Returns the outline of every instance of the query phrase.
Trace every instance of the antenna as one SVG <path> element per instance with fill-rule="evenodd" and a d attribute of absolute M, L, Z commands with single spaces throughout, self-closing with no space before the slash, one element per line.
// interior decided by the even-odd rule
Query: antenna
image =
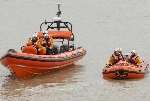
<path fill-rule="evenodd" d="M 58 3 L 57 2 L 58 7 L 58 11 L 56 15 L 59 17 L 60 17 L 62 13 L 60 9 L 60 5 L 62 4 Z"/>

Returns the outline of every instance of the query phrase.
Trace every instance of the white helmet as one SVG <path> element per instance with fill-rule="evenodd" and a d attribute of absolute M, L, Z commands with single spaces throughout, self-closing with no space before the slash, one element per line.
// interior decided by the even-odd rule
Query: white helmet
<path fill-rule="evenodd" d="M 121 52 L 123 50 L 121 48 L 117 48 L 113 51 L 117 51 Z"/>
<path fill-rule="evenodd" d="M 45 34 L 48 34 L 48 31 L 44 31 Z"/>
<path fill-rule="evenodd" d="M 35 32 L 32 37 L 37 37 L 37 32 Z"/>
<path fill-rule="evenodd" d="M 44 35 L 44 37 L 49 36 L 47 33 Z"/>
<path fill-rule="evenodd" d="M 137 54 L 136 50 L 132 50 L 131 53 L 132 54 Z"/>
<path fill-rule="evenodd" d="M 48 33 L 44 35 L 45 40 L 46 39 L 49 39 L 49 37 Z"/>
<path fill-rule="evenodd" d="M 44 35 L 49 33 L 47 32 L 49 31 L 42 31 L 42 32 Z"/>

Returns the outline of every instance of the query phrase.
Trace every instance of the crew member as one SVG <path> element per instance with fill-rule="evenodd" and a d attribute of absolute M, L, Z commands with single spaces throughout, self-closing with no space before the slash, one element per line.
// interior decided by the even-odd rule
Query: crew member
<path fill-rule="evenodd" d="M 139 57 L 135 50 L 132 50 L 130 54 L 128 60 L 129 58 L 128 62 L 135 65 L 140 65 L 142 62 L 141 57 L 140 59 L 140 55 Z"/>
<path fill-rule="evenodd" d="M 39 38 L 36 43 L 36 47 L 38 51 L 38 55 L 46 55 L 46 47 L 44 47 L 45 40 L 43 38 Z"/>
<path fill-rule="evenodd" d="M 122 50 L 119 48 L 117 49 L 115 49 L 113 54 L 111 56 L 109 60 L 108 66 L 109 65 L 113 65 L 120 61 L 120 60 L 124 60 L 124 58 L 122 54 Z"/>

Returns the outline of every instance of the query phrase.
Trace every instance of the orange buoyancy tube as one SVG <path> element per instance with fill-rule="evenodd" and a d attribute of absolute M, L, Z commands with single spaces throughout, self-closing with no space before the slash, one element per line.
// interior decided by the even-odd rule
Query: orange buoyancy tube
<path fill-rule="evenodd" d="M 33 54 L 37 54 L 37 48 L 36 50 L 35 46 L 31 45 L 29 46 L 23 46 L 22 49 L 23 54 L 24 53 Z"/>
<path fill-rule="evenodd" d="M 71 39 L 71 36 L 74 34 L 70 31 L 48 31 L 49 36 L 50 35 L 55 39 L 59 38 L 66 39 Z"/>

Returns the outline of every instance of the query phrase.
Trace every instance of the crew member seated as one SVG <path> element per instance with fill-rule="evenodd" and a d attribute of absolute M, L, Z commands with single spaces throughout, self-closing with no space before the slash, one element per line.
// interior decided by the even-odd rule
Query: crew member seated
<path fill-rule="evenodd" d="M 140 65 L 142 62 L 141 57 L 140 59 L 140 55 L 139 57 L 135 50 L 132 50 L 128 58 L 128 62 L 135 65 Z"/>
<path fill-rule="evenodd" d="M 50 36 L 47 34 L 45 34 L 44 37 L 45 41 L 46 53 L 47 55 L 52 54 L 58 54 L 58 49 L 55 45 L 54 47 L 54 39 Z"/>
<path fill-rule="evenodd" d="M 54 44 L 53 45 L 54 41 L 53 38 L 47 34 L 46 35 L 45 33 L 44 38 L 46 42 L 46 46 L 50 48 L 52 48 Z"/>
<path fill-rule="evenodd" d="M 35 44 L 37 40 L 37 37 L 35 36 L 31 37 L 33 38 L 29 38 L 28 43 L 27 41 L 26 45 L 21 47 L 21 51 L 24 53 L 33 54 L 37 54 L 37 50 Z"/>
<path fill-rule="evenodd" d="M 38 53 L 38 55 L 46 55 L 46 47 L 44 47 L 45 41 L 43 38 L 39 38 L 36 43 L 36 45 L 35 43 Z"/>
<path fill-rule="evenodd" d="M 124 60 L 124 58 L 122 54 L 122 50 L 119 48 L 117 49 L 115 49 L 114 52 L 109 59 L 109 61 L 108 65 L 111 66 L 115 64 L 121 60 Z"/>
<path fill-rule="evenodd" d="M 28 41 L 26 44 L 26 46 L 34 45 L 37 41 L 38 40 L 37 36 L 34 35 L 31 39 L 30 37 Z"/>

